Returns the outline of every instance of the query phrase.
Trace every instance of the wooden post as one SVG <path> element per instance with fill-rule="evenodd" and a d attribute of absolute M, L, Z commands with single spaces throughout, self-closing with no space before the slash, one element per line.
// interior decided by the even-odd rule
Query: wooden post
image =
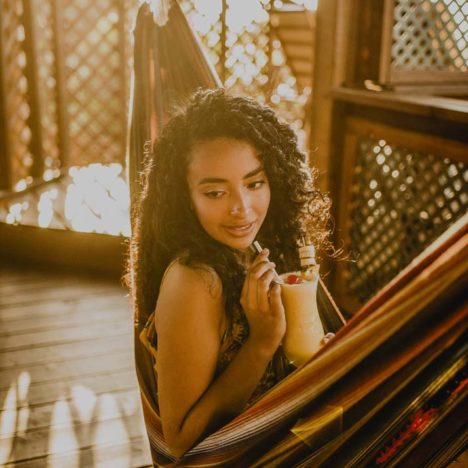
<path fill-rule="evenodd" d="M 120 113 L 121 127 L 120 137 L 121 141 L 121 162 L 123 166 L 125 163 L 126 142 L 127 130 L 127 116 L 128 98 L 127 89 L 128 85 L 126 77 L 127 60 L 126 59 L 126 39 L 128 32 L 125 27 L 125 14 L 126 14 L 124 2 L 117 0 L 115 6 L 118 12 L 118 21 L 117 25 L 119 41 L 119 52 L 121 64 L 120 69 L 120 74 L 121 84 L 120 88 L 121 114 Z"/>
<path fill-rule="evenodd" d="M 41 106 L 39 85 L 38 54 L 36 46 L 37 42 L 36 26 L 35 25 L 34 4 L 35 0 L 23 0 L 23 21 L 25 32 L 25 42 L 26 64 L 25 71 L 27 75 L 28 87 L 28 98 L 30 109 L 30 113 L 28 121 L 31 131 L 31 152 L 33 156 L 33 165 L 31 169 L 31 174 L 35 179 L 42 178 L 44 170 L 44 166 L 41 117 Z"/>
<path fill-rule="evenodd" d="M 10 149 L 9 140 L 7 108 L 6 109 L 7 93 L 5 81 L 5 74 L 6 70 L 5 57 L 6 53 L 5 49 L 4 38 L 3 10 L 4 6 L 3 3 L 0 3 L 0 190 L 4 190 L 11 189 L 11 184 Z"/>
<path fill-rule="evenodd" d="M 65 60 L 63 46 L 64 41 L 63 32 L 62 0 L 52 0 L 52 14 L 53 42 L 55 61 L 56 97 L 57 107 L 56 105 L 57 119 L 57 131 L 59 154 L 61 166 L 62 169 L 67 166 L 69 159 L 69 122 L 67 106 L 66 87 Z"/>
<path fill-rule="evenodd" d="M 392 37 L 393 22 L 395 5 L 395 0 L 385 0 L 382 28 L 382 43 L 379 70 L 379 82 L 384 84 L 389 82 L 391 79 L 391 59 Z"/>
<path fill-rule="evenodd" d="M 226 78 L 226 65 L 225 65 L 227 50 L 226 42 L 227 34 L 226 16 L 227 8 L 227 0 L 222 0 L 221 24 L 221 59 L 220 57 L 221 65 L 221 80 L 224 87 Z"/>
<path fill-rule="evenodd" d="M 316 16 L 316 33 L 314 53 L 314 63 L 311 121 L 311 132 L 309 146 L 311 157 L 311 164 L 319 170 L 319 188 L 324 191 L 329 191 L 330 139 L 330 131 L 332 123 L 332 106 L 333 102 L 330 94 L 334 83 L 334 61 L 336 41 L 336 28 L 337 6 L 338 0 L 319 1 Z"/>
<path fill-rule="evenodd" d="M 380 0 L 360 0 L 359 17 L 356 23 L 360 25 L 357 29 L 357 42 L 356 46 L 357 50 L 356 56 L 357 62 L 354 68 L 355 70 L 354 81 L 358 86 L 363 87 L 365 81 L 368 80 L 372 82 L 378 83 L 380 75 L 381 49 L 382 47 L 382 28 L 384 13 L 385 4 Z M 391 42 L 386 45 L 391 48 Z"/>

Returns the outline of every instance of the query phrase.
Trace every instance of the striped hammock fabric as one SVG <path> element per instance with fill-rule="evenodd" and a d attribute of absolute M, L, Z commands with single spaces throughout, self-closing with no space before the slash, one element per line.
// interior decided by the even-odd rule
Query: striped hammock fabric
<path fill-rule="evenodd" d="M 179 460 L 171 458 L 163 439 L 159 417 L 143 384 L 142 397 L 144 413 L 155 463 L 171 466 L 290 466 L 311 455 L 323 457 L 325 452 L 315 453 L 328 444 L 344 443 L 347 437 L 353 434 L 401 388 L 466 332 L 467 308 L 460 291 L 468 269 L 468 247 L 467 217 L 451 228 L 446 234 L 416 259 L 376 297 L 360 310 L 311 361 L 286 378 L 231 422 L 202 441 Z M 378 402 L 369 398 L 383 383 L 385 388 Z M 152 376 L 143 375 L 140 367 L 139 374 L 140 382 Z"/>

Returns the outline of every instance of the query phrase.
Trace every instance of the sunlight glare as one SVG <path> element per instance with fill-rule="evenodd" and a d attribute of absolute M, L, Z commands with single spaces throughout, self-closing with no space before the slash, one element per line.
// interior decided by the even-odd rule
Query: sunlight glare
<path fill-rule="evenodd" d="M 57 199 L 58 194 L 58 190 L 54 187 L 53 189 L 43 192 L 40 197 L 37 207 L 39 212 L 38 218 L 38 222 L 39 226 L 44 228 L 49 226 L 53 218 L 54 212 L 53 205 L 53 201 Z"/>
<path fill-rule="evenodd" d="M 93 444 L 95 447 L 93 453 L 96 464 L 101 460 L 105 460 L 108 449 L 105 445 L 119 443 L 122 447 L 123 453 L 119 455 L 118 462 L 118 466 L 126 467 L 131 466 L 131 450 L 129 437 L 124 423 L 121 418 L 121 413 L 115 397 L 109 394 L 102 394 L 99 398 L 97 406 L 97 421 L 94 436 Z M 114 414 L 114 419 L 106 420 L 110 413 Z M 117 466 L 116 465 L 113 459 L 113 466 Z M 127 441 L 127 445 L 123 444 Z"/>
<path fill-rule="evenodd" d="M 9 389 L 5 399 L 0 417 L 0 465 L 3 466 L 8 460 L 13 446 L 15 427 L 16 427 L 17 415 L 16 409 L 17 405 L 16 385 L 12 384 Z"/>
<path fill-rule="evenodd" d="M 67 467 L 74 468 L 79 468 L 79 451 L 80 445 L 75 434 L 73 418 L 68 403 L 64 397 L 60 396 L 54 404 L 50 426 L 49 434 L 48 453 L 52 455 L 66 452 L 70 452 L 67 462 Z M 57 468 L 63 466 L 63 462 L 56 461 L 50 455 L 47 461 L 47 466 Z"/>
<path fill-rule="evenodd" d="M 6 217 L 6 222 L 7 224 L 11 224 L 20 223 L 22 219 L 22 211 L 27 209 L 29 206 L 29 204 L 26 200 L 25 202 L 19 203 L 15 203 L 9 206 L 9 212 Z"/>
<path fill-rule="evenodd" d="M 262 4 L 259 0 L 228 0 L 228 8 L 226 14 L 226 23 L 231 31 L 238 34 L 249 27 L 253 23 L 264 23 L 268 22 L 268 14 Z"/>
<path fill-rule="evenodd" d="M 318 0 L 292 0 L 292 2 L 298 5 L 303 6 L 306 10 L 315 11 L 317 10 L 318 2 Z"/>
<path fill-rule="evenodd" d="M 23 438 L 26 432 L 30 413 L 29 403 L 27 398 L 31 381 L 31 377 L 29 372 L 22 371 L 18 378 L 18 407 L 19 405 L 18 419 L 16 431 L 16 435 Z"/>
<path fill-rule="evenodd" d="M 71 167 L 68 172 L 73 181 L 67 188 L 67 192 L 65 200 L 65 216 L 71 223 L 74 231 L 107 233 L 113 235 L 130 235 L 129 209 L 130 199 L 128 186 L 124 178 L 125 177 L 122 165 L 114 163 L 106 165 L 94 163 L 84 167 Z"/>
<path fill-rule="evenodd" d="M 71 398 L 72 404 L 74 408 L 78 415 L 79 420 L 83 423 L 89 424 L 91 422 L 97 400 L 97 397 L 93 391 L 89 388 L 81 384 L 77 384 L 72 386 L 71 391 Z"/>

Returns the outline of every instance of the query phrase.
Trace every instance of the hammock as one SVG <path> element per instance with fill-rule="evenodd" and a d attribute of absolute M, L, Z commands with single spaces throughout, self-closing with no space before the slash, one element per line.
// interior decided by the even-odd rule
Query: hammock
<path fill-rule="evenodd" d="M 450 362 L 452 371 L 466 364 L 466 354 L 459 351 L 464 341 L 466 308 L 462 292 L 462 282 L 468 268 L 466 217 L 458 222 L 418 257 L 345 325 L 340 314 L 322 283 L 319 287 L 318 298 L 320 313 L 327 331 L 338 331 L 336 337 L 326 345 L 305 365 L 290 375 L 229 423 L 202 441 L 177 461 L 171 456 L 164 441 L 155 399 L 156 392 L 151 347 L 139 338 L 147 336 L 146 324 L 148 317 L 135 317 L 135 357 L 144 415 L 154 463 L 172 466 L 320 466 L 334 459 L 362 462 L 364 456 L 371 457 L 370 446 L 375 452 L 384 441 L 363 430 L 388 414 L 387 408 L 404 395 L 411 397 L 410 386 L 416 386 L 416 395 L 425 381 L 427 369 L 438 369 L 445 377 Z M 174 1 L 165 27 L 156 25 L 148 4 L 140 6 L 135 29 L 135 71 L 129 154 L 130 180 L 133 195 L 139 191 L 138 172 L 147 149 L 144 144 L 154 138 L 164 122 L 172 99 L 186 98 L 196 87 L 216 87 L 219 82 L 200 49 L 178 5 Z M 456 408 L 465 393 L 461 392 L 451 403 L 450 409 Z M 400 415 L 409 414 L 410 402 L 406 403 L 398 409 Z M 169 43 L 173 59 L 169 60 L 166 54 Z M 386 434 L 379 426 L 381 437 Z"/>

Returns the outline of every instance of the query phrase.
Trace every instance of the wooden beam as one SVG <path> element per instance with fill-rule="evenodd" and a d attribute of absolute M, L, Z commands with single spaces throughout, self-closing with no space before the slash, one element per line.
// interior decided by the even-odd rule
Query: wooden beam
<path fill-rule="evenodd" d="M 128 32 L 125 27 L 125 19 L 126 11 L 124 2 L 117 0 L 115 3 L 115 7 L 118 12 L 117 31 L 118 29 L 118 48 L 120 60 L 120 78 L 121 82 L 119 92 L 120 108 L 121 106 L 120 119 L 121 130 L 120 134 L 121 160 L 122 165 L 125 165 L 125 160 L 128 134 L 127 130 L 128 100 L 128 95 L 127 91 L 128 87 L 126 69 L 127 71 L 127 57 L 126 50 L 127 36 Z"/>
<path fill-rule="evenodd" d="M 62 12 L 63 5 L 61 0 L 52 0 L 52 14 L 53 42 L 55 61 L 56 97 L 57 127 L 57 133 L 60 163 L 62 168 L 67 166 L 69 161 L 70 148 L 69 135 L 69 119 L 67 105 L 67 100 L 65 62 L 64 46 L 63 21 L 64 20 Z"/>
<path fill-rule="evenodd" d="M 24 42 L 26 57 L 26 64 L 25 71 L 27 78 L 28 98 L 30 109 L 30 114 L 27 123 L 31 130 L 31 135 L 30 150 L 33 157 L 33 164 L 31 170 L 31 175 L 36 179 L 42 178 L 44 170 L 43 140 L 42 135 L 41 112 L 40 83 L 38 65 L 37 36 L 35 20 L 35 0 L 23 0 L 23 23 L 25 31 L 25 38 Z"/>
<path fill-rule="evenodd" d="M 454 159 L 468 164 L 468 143 L 465 143 L 431 134 L 414 131 L 383 124 L 357 117 L 349 117 L 347 120 L 347 126 L 348 130 L 351 134 L 382 139 L 391 142 L 391 143 L 417 152 L 422 152 L 442 156 L 449 156 Z"/>
<path fill-rule="evenodd" d="M 30 226 L 0 223 L 0 258 L 11 260 L 17 263 L 31 263 L 69 267 L 77 270 L 92 271 L 121 276 L 124 268 L 125 238 L 103 234 L 87 233 L 54 229 L 47 229 Z"/>
<path fill-rule="evenodd" d="M 4 20 L 4 15 L 3 10 L 4 6 L 3 1 L 0 5 L 0 190 L 6 190 L 11 189 L 12 182 L 11 177 L 10 156 L 10 147 L 8 125 L 7 100 L 7 93 L 5 79 L 6 68 L 5 57 L 6 57 L 4 32 L 5 30 L 3 22 Z"/>
<path fill-rule="evenodd" d="M 311 164 L 319 170 L 319 188 L 327 193 L 330 186 L 329 175 L 331 146 L 330 139 L 332 120 L 333 103 L 330 92 L 336 80 L 335 73 L 335 61 L 337 38 L 337 18 L 339 10 L 338 5 L 340 0 L 330 0 L 323 2 L 319 2 L 316 14 L 316 24 L 314 58 L 313 85 L 311 108 L 311 114 L 309 147 L 311 155 Z"/>
<path fill-rule="evenodd" d="M 468 124 L 468 102 L 465 100 L 436 96 L 432 96 L 398 93 L 385 91 L 377 92 L 359 89 L 347 89 L 343 87 L 338 87 L 332 90 L 333 98 L 346 102 L 367 106 L 377 107 L 381 109 L 392 110 L 421 117 L 429 117 L 443 120 L 447 120 L 464 124 Z"/>

